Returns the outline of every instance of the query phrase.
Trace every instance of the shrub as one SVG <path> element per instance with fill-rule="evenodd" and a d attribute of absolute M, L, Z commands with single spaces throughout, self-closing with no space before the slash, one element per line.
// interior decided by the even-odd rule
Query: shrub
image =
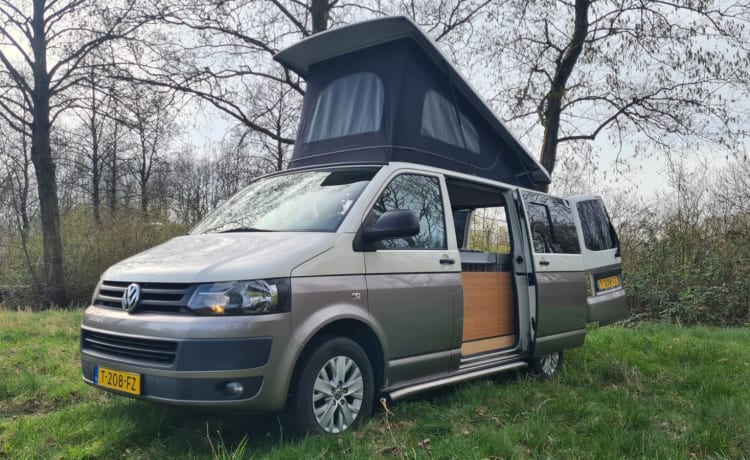
<path fill-rule="evenodd" d="M 88 302 L 102 272 L 114 263 L 187 231 L 187 226 L 170 222 L 165 216 L 144 216 L 137 212 L 102 218 L 100 223 L 95 222 L 87 208 L 76 208 L 61 217 L 61 231 L 63 236 L 66 287 L 73 305 L 80 305 Z M 28 260 L 19 236 L 9 239 L 10 243 L 5 246 L 3 258 L 6 262 L 0 266 L 0 289 L 4 306 L 12 308 L 27 308 L 38 303 L 39 282 L 43 278 L 42 245 L 40 228 L 31 227 L 27 244 Z"/>

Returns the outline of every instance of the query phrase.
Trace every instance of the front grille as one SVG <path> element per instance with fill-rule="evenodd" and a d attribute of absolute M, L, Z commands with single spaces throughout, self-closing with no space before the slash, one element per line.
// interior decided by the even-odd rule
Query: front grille
<path fill-rule="evenodd" d="M 177 342 L 172 341 L 138 338 L 108 334 L 84 330 L 82 332 L 82 350 L 87 352 L 105 355 L 105 356 L 123 358 L 134 361 L 169 365 L 175 362 L 177 351 Z"/>
<path fill-rule="evenodd" d="M 187 303 L 195 288 L 194 284 L 172 283 L 138 283 L 141 288 L 141 298 L 134 312 L 181 313 L 193 313 L 187 307 Z M 95 295 L 94 305 L 103 307 L 121 309 L 123 294 L 131 282 L 102 281 Z"/>

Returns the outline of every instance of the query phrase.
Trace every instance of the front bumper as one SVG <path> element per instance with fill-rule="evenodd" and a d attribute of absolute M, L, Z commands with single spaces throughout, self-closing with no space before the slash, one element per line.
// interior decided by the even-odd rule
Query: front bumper
<path fill-rule="evenodd" d="M 152 314 L 132 315 L 116 310 L 98 307 L 88 307 L 81 330 L 81 360 L 83 381 L 101 389 L 134 398 L 182 406 L 224 411 L 269 412 L 283 409 L 290 377 L 285 364 L 296 347 L 289 341 L 289 314 L 269 315 L 261 317 L 194 317 Z M 99 386 L 95 382 L 95 366 L 139 374 L 141 378 L 141 395 L 122 393 Z M 242 392 L 229 394 L 225 389 L 227 384 L 232 382 L 241 384 Z"/>
<path fill-rule="evenodd" d="M 202 407 L 214 407 L 220 409 L 230 409 L 240 403 L 248 404 L 257 397 L 262 387 L 263 381 L 263 376 L 239 378 L 200 378 L 166 377 L 139 372 L 141 379 L 142 394 L 138 396 L 120 392 L 99 386 L 94 383 L 95 366 L 99 366 L 124 370 L 120 364 L 99 364 L 99 362 L 82 360 L 83 380 L 88 384 L 107 391 L 131 397 L 176 405 Z M 241 384 L 243 389 L 242 394 L 229 396 L 223 390 L 229 382 L 236 382 Z"/>

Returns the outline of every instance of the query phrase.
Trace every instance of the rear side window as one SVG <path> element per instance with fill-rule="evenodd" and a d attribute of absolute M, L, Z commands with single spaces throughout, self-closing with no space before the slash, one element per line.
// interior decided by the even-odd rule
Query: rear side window
<path fill-rule="evenodd" d="M 577 211 L 580 218 L 584 242 L 587 249 L 593 251 L 599 251 L 617 248 L 617 244 L 613 234 L 610 220 L 603 203 L 601 200 L 590 200 L 588 201 L 582 201 L 577 203 Z"/>
<path fill-rule="evenodd" d="M 579 254 L 580 250 L 571 208 L 567 200 L 530 192 L 523 192 L 531 229 L 535 252 L 540 253 L 550 253 Z"/>

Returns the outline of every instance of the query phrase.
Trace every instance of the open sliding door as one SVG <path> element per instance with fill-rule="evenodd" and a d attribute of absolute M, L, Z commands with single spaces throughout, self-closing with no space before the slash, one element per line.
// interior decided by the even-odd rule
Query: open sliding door
<path fill-rule="evenodd" d="M 537 307 L 534 327 L 536 331 L 534 349 L 534 354 L 538 356 L 568 348 L 582 345 L 585 338 L 585 327 L 587 311 L 585 279 L 583 259 L 580 250 L 570 203 L 566 200 L 530 191 L 521 191 L 527 218 L 528 231 L 531 236 Z"/>

